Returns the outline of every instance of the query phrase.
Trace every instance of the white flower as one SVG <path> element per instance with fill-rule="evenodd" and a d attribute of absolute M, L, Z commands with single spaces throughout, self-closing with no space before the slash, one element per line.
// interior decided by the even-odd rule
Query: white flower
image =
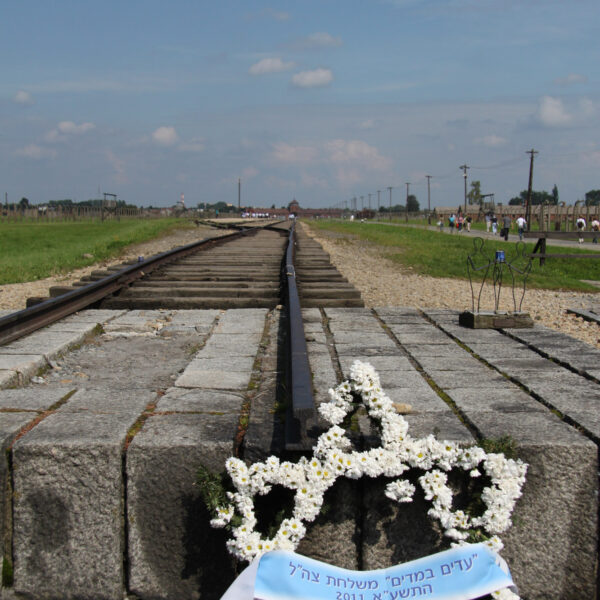
<path fill-rule="evenodd" d="M 409 482 L 405 480 L 398 480 L 387 484 L 385 495 L 389 498 L 398 502 L 411 502 L 416 488 Z"/>
<path fill-rule="evenodd" d="M 305 524 L 314 520 L 320 512 L 325 492 L 342 476 L 352 478 L 385 476 L 394 479 L 385 488 L 385 496 L 397 502 L 411 502 L 415 492 L 415 486 L 410 481 L 398 478 L 411 467 L 425 472 L 418 479 L 426 500 L 431 504 L 427 514 L 440 522 L 446 536 L 453 540 L 452 546 L 462 545 L 473 530 L 492 534 L 487 544 L 498 553 L 503 547 L 497 535 L 510 527 L 510 517 L 525 481 L 527 466 L 521 461 L 510 460 L 497 453 L 486 454 L 480 446 L 462 447 L 454 442 L 440 441 L 433 436 L 414 440 L 408 432 L 408 422 L 395 412 L 391 401 L 381 388 L 379 377 L 371 365 L 357 361 L 351 367 L 351 378 L 329 391 L 330 401 L 319 406 L 320 415 L 332 426 L 319 437 L 311 459 L 303 457 L 296 463 L 282 462 L 274 455 L 249 467 L 242 461 L 234 457 L 227 460 L 226 467 L 237 492 L 226 493 L 231 505 L 219 507 L 211 523 L 214 527 L 227 527 L 236 513 L 241 519 L 241 525 L 231 528 L 233 538 L 227 542 L 227 549 L 237 557 L 248 561 L 270 549 L 294 549 L 307 531 Z M 257 521 L 254 509 L 254 496 L 268 494 L 273 485 L 280 485 L 294 491 L 295 504 L 292 518 L 283 520 L 274 539 L 263 539 L 256 530 Z M 481 492 L 481 500 L 487 505 L 482 515 L 474 518 L 462 510 L 452 510 L 453 491 L 448 484 L 448 472 L 461 468 L 471 479 L 486 474 L 491 483 Z M 366 451 L 354 451 L 345 431 L 339 426 L 356 406 L 357 394 L 370 418 L 379 424 L 381 445 Z M 518 598 L 507 589 L 493 595 L 502 600 Z"/>

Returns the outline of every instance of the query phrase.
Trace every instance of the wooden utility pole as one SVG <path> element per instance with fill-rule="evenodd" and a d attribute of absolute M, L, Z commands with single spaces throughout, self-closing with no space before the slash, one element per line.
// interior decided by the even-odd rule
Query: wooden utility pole
<path fill-rule="evenodd" d="M 405 222 L 408 222 L 408 208 L 409 194 L 409 190 L 410 182 L 406 182 L 407 190 L 406 196 L 405 215 Z"/>
<path fill-rule="evenodd" d="M 431 224 L 431 216 L 430 197 L 430 179 L 433 177 L 429 175 L 424 175 L 427 179 L 428 202 L 428 224 Z"/>
<path fill-rule="evenodd" d="M 391 222 L 392 214 L 392 186 L 390 186 L 387 188 L 389 191 L 389 219 Z"/>
<path fill-rule="evenodd" d="M 532 187 L 533 167 L 534 161 L 534 157 L 538 152 L 533 149 L 525 152 L 530 155 L 530 164 L 529 177 L 527 197 L 526 206 L 526 221 L 527 231 L 530 231 L 531 211 Z"/>
<path fill-rule="evenodd" d="M 464 213 L 466 216 L 467 208 L 467 171 L 470 167 L 466 165 L 466 163 L 462 165 L 458 168 L 463 170 L 464 184 Z"/>

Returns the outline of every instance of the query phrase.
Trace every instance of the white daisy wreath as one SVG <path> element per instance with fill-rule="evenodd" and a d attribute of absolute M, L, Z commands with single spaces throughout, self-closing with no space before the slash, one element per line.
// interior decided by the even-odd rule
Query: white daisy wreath
<path fill-rule="evenodd" d="M 333 425 L 319 437 L 311 460 L 303 457 L 296 463 L 281 461 L 275 456 L 248 466 L 242 460 L 232 457 L 225 462 L 228 473 L 237 491 L 227 493 L 230 504 L 218 507 L 211 525 L 215 527 L 231 527 L 233 537 L 227 543 L 228 551 L 240 559 L 250 561 L 262 553 L 276 549 L 294 550 L 307 531 L 305 523 L 314 521 L 322 508 L 325 493 L 340 476 L 357 479 L 363 476 L 395 478 L 386 488 L 386 496 L 398 502 L 411 502 L 416 488 L 410 481 L 400 477 L 412 468 L 426 472 L 418 480 L 426 500 L 430 502 L 429 516 L 438 520 L 446 535 L 457 545 L 464 543 L 472 532 L 482 534 L 495 551 L 503 548 L 499 535 L 511 526 L 511 515 L 525 480 L 527 465 L 519 460 L 507 459 L 503 454 L 486 452 L 479 446 L 462 447 L 455 442 L 439 441 L 433 436 L 415 440 L 408 433 L 408 422 L 394 410 L 392 401 L 382 390 L 379 377 L 371 365 L 357 361 L 352 366 L 349 379 L 330 391 L 331 401 L 318 406 L 321 416 Z M 295 504 L 291 518 L 284 519 L 273 538 L 264 539 L 256 529 L 254 496 L 268 494 L 273 485 L 280 485 L 295 492 Z M 480 516 L 471 516 L 466 511 L 452 509 L 454 492 L 448 484 L 448 474 L 454 467 L 468 471 L 471 479 L 486 474 L 490 483 L 481 493 L 481 501 L 487 506 Z M 353 451 L 345 430 L 339 426 L 350 412 L 356 408 L 355 399 L 359 396 L 370 417 L 380 423 L 381 446 L 367 451 Z M 238 518 L 235 527 L 231 522 L 235 514 Z"/>

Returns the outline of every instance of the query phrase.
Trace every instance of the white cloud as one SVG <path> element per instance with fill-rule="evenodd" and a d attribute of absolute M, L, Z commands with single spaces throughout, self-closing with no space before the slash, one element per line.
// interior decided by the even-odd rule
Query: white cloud
<path fill-rule="evenodd" d="M 374 127 L 375 123 L 373 119 L 368 119 L 364 121 L 363 121 L 358 125 L 359 129 L 368 130 L 368 129 L 372 129 Z"/>
<path fill-rule="evenodd" d="M 341 46 L 344 43 L 340 37 L 335 37 L 328 33 L 324 32 L 317 32 L 312 34 L 311 34 L 303 41 L 302 45 L 307 48 L 337 47 Z"/>
<path fill-rule="evenodd" d="M 579 74 L 573 73 L 569 73 L 566 77 L 556 78 L 553 82 L 558 85 L 565 86 L 581 83 L 587 83 L 588 79 L 586 76 Z"/>
<path fill-rule="evenodd" d="M 198 153 L 204 151 L 205 147 L 203 140 L 200 138 L 194 138 L 186 142 L 182 143 L 178 145 L 178 150 L 183 152 Z"/>
<path fill-rule="evenodd" d="M 479 138 L 476 142 L 485 146 L 490 147 L 499 147 L 504 145 L 508 142 L 504 137 L 498 136 L 494 134 L 489 135 L 482 137 L 484 138 Z"/>
<path fill-rule="evenodd" d="M 301 175 L 301 184 L 307 187 L 314 188 L 329 189 L 329 182 L 319 177 L 303 172 Z"/>
<path fill-rule="evenodd" d="M 379 153 L 378 149 L 360 140 L 348 140 L 338 139 L 325 143 L 325 149 L 328 154 L 329 160 L 335 163 L 355 163 L 364 168 L 374 170 L 384 170 L 389 168 L 392 164 L 391 160 L 383 156 Z"/>
<path fill-rule="evenodd" d="M 34 102 L 32 97 L 30 93 L 22 90 L 19 90 L 15 95 L 13 99 L 15 103 L 23 105 L 32 105 Z"/>
<path fill-rule="evenodd" d="M 600 151 L 592 151 L 594 152 L 584 154 L 584 161 L 589 165 L 595 168 L 600 168 Z"/>
<path fill-rule="evenodd" d="M 537 114 L 537 118 L 543 125 L 551 127 L 567 125 L 572 121 L 572 116 L 568 114 L 561 100 L 556 98 L 546 96 L 541 99 Z"/>
<path fill-rule="evenodd" d="M 583 124 L 597 113 L 596 106 L 589 98 L 581 98 L 576 102 L 572 99 L 567 106 L 562 99 L 545 96 L 540 101 L 538 109 L 534 116 L 535 120 L 547 127 L 557 127 L 566 126 L 572 124 Z"/>
<path fill-rule="evenodd" d="M 293 62 L 285 62 L 280 58 L 265 58 L 250 66 L 249 73 L 253 75 L 261 75 L 265 74 L 283 72 L 291 69 L 295 66 Z"/>
<path fill-rule="evenodd" d="M 152 138 L 157 144 L 165 146 L 171 146 L 175 144 L 178 140 L 178 135 L 174 127 L 170 126 L 161 126 L 155 130 L 152 134 Z"/>
<path fill-rule="evenodd" d="M 320 68 L 308 71 L 303 71 L 296 74 L 292 77 L 292 83 L 297 87 L 307 88 L 316 87 L 321 87 L 329 85 L 333 79 L 333 75 L 331 69 Z"/>
<path fill-rule="evenodd" d="M 63 121 L 58 123 L 57 127 L 46 134 L 45 140 L 49 142 L 62 142 L 66 140 L 69 135 L 80 135 L 92 130 L 96 127 L 92 122 L 85 122 L 78 125 L 72 121 Z"/>
<path fill-rule="evenodd" d="M 68 134 L 73 134 L 78 135 L 86 132 L 91 130 L 95 128 L 95 124 L 88 122 L 82 123 L 78 125 L 71 121 L 63 121 L 58 124 L 58 129 L 61 133 Z"/>
<path fill-rule="evenodd" d="M 247 167 L 242 170 L 241 177 L 245 179 L 248 179 L 256 177 L 259 173 L 258 169 L 257 169 L 253 167 Z"/>
<path fill-rule="evenodd" d="M 288 12 L 282 11 L 276 11 L 271 9 L 267 11 L 267 14 L 274 19 L 278 21 L 285 21 L 290 20 L 291 16 Z"/>
<path fill-rule="evenodd" d="M 344 187 L 347 187 L 355 185 L 359 183 L 363 180 L 363 177 L 357 168 L 353 168 L 339 167 L 336 172 L 336 178 L 339 184 Z"/>
<path fill-rule="evenodd" d="M 295 146 L 284 143 L 276 143 L 274 145 L 273 158 L 278 162 L 293 164 L 303 164 L 314 161 L 318 154 L 318 150 L 316 148 L 309 146 Z"/>
<path fill-rule="evenodd" d="M 292 166 L 315 167 L 321 172 L 303 172 L 301 176 L 301 184 L 314 188 L 325 188 L 330 186 L 325 183 L 327 178 L 323 176 L 323 169 L 336 179 L 338 183 L 345 187 L 356 184 L 364 180 L 367 172 L 374 171 L 381 172 L 388 171 L 392 165 L 392 161 L 381 154 L 377 148 L 361 140 L 352 140 L 337 139 L 311 146 L 296 146 L 284 143 L 274 144 L 273 158 L 278 162 Z"/>
<path fill-rule="evenodd" d="M 55 158 L 57 153 L 55 149 L 49 148 L 45 148 L 35 144 L 31 144 L 15 151 L 17 155 L 32 159 L 38 160 L 48 158 Z"/>
<path fill-rule="evenodd" d="M 581 114 L 581 116 L 585 118 L 590 117 L 594 115 L 596 111 L 594 103 L 590 99 L 586 98 L 582 98 L 579 103 L 579 107 Z"/>
<path fill-rule="evenodd" d="M 112 151 L 108 150 L 106 153 L 106 158 L 113 168 L 115 172 L 114 175 L 114 182 L 118 184 L 124 184 L 128 183 L 128 179 L 125 170 L 125 162 L 121 159 L 116 156 Z"/>

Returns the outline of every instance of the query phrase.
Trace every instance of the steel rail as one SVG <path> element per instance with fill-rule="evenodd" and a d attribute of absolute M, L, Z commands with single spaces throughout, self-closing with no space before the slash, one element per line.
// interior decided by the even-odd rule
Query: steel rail
<path fill-rule="evenodd" d="M 166 263 L 193 253 L 199 249 L 218 245 L 242 237 L 260 228 L 248 228 L 228 235 L 205 239 L 185 245 L 157 255 L 135 264 L 107 277 L 57 297 L 45 301 L 33 306 L 0 318 L 0 345 L 6 344 L 96 303 L 111 294 L 139 279 Z"/>
<path fill-rule="evenodd" d="M 298 291 L 294 264 L 295 254 L 295 221 L 290 229 L 284 267 L 286 288 L 284 302 L 286 308 L 287 328 L 287 349 L 288 353 L 287 376 L 289 399 L 285 423 L 285 450 L 310 450 L 315 442 L 308 438 L 308 422 L 316 416 L 315 404 L 312 388 L 312 376 L 308 359 L 308 354 Z"/>

